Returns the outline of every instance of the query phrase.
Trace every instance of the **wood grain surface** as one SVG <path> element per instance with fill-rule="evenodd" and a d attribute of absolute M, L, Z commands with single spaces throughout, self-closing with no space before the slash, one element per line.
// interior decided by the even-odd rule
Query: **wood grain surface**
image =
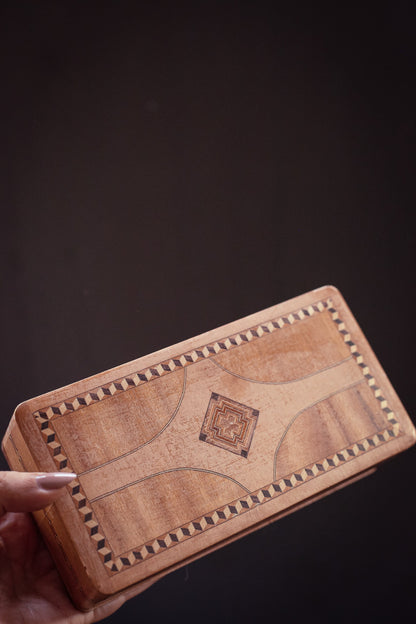
<path fill-rule="evenodd" d="M 189 340 L 21 404 L 17 407 L 2 445 L 11 469 L 74 471 L 77 475 L 64 498 L 35 516 L 76 605 L 84 610 L 122 590 L 134 595 L 171 570 L 295 509 L 370 470 L 374 465 L 415 443 L 415 431 L 395 392 L 337 288 L 327 286 Z"/>

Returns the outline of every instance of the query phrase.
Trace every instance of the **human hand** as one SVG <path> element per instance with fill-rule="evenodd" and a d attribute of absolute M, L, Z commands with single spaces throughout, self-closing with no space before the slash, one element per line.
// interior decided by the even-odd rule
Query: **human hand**
<path fill-rule="evenodd" d="M 89 624 L 100 621 L 118 609 L 125 601 L 124 597 L 120 596 L 105 604 L 85 613 L 76 609 L 71 602 L 52 559 L 37 529 L 29 512 L 43 508 L 51 503 L 63 493 L 63 487 L 73 479 L 76 475 L 65 473 L 44 473 L 0 472 L 0 624 L 37 624 L 44 622 L 51 624 Z"/>

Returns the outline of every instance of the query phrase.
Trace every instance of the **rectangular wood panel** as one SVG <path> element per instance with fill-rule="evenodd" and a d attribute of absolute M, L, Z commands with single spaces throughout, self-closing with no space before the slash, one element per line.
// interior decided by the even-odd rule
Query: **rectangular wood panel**
<path fill-rule="evenodd" d="M 68 488 L 67 494 L 54 505 L 54 532 L 67 556 L 63 559 L 50 537 L 51 525 L 42 514 L 36 515 L 61 568 L 75 602 L 83 608 L 134 585 L 138 591 L 166 572 L 278 516 L 286 510 L 344 482 L 414 443 L 414 429 L 405 411 L 340 293 L 334 287 L 324 287 L 249 317 L 22 404 L 17 409 L 2 445 L 11 468 L 72 471 L 78 475 Z M 81 587 L 71 582 L 71 568 L 81 575 Z"/>

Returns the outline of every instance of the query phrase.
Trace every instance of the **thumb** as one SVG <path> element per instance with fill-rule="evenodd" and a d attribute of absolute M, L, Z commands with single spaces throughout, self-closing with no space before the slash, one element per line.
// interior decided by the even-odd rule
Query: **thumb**
<path fill-rule="evenodd" d="M 52 473 L 39 473 L 17 472 L 9 471 L 11 472 L 0 472 L 0 517 L 7 512 L 26 512 L 38 510 L 52 503 L 62 492 L 62 488 L 75 479 L 76 474 L 64 472 Z"/>

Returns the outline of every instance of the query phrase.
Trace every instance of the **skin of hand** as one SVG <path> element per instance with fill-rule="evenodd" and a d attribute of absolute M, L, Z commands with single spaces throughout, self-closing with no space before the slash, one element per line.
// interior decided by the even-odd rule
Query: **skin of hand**
<path fill-rule="evenodd" d="M 31 473 L 11 472 L 0 472 L 0 624 L 38 624 L 42 622 L 50 624 L 91 624 L 107 617 L 116 611 L 125 601 L 125 597 L 120 596 L 86 613 L 78 610 L 74 607 L 61 580 L 53 561 L 29 512 L 43 508 L 52 503 L 63 493 L 65 487 L 76 475 L 70 474 L 65 478 L 65 473 Z"/>

